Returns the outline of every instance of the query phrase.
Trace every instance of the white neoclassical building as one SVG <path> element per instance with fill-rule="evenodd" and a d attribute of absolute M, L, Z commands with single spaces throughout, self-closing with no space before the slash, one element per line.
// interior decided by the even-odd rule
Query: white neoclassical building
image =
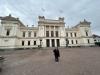
<path fill-rule="evenodd" d="M 19 19 L 19 18 L 12 17 L 10 14 L 9 16 L 1 17 L 0 18 L 0 49 L 17 48 L 29 48 L 40 47 L 38 46 L 43 47 L 55 47 L 59 46 L 57 47 L 73 46 L 89 46 L 94 45 L 94 42 L 91 31 L 91 27 L 90 25 L 91 23 L 85 20 L 81 22 L 75 26 L 70 28 L 66 28 L 65 25 L 64 19 L 63 17 L 59 17 L 57 20 L 47 19 L 43 16 L 39 16 L 38 19 L 39 19 L 38 22 L 38 26 L 36 27 L 32 26 L 32 27 L 25 26 Z"/>

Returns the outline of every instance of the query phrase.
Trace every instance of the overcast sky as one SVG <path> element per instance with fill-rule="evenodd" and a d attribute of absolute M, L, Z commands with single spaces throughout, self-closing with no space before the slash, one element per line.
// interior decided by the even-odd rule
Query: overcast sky
<path fill-rule="evenodd" d="M 67 26 L 71 27 L 79 23 L 79 22 L 84 20 L 85 18 L 88 21 L 92 22 L 91 26 L 92 32 L 92 33 L 96 33 L 96 34 L 100 35 L 100 24 L 99 26 L 100 22 L 100 0 L 0 0 L 0 16 L 6 16 L 10 14 L 15 17 L 19 17 L 22 22 L 26 25 L 30 25 L 29 26 L 33 25 L 37 26 L 38 16 L 41 15 L 39 16 L 44 16 L 49 19 L 57 19 L 59 17 L 65 17 L 65 21 L 66 25 Z"/>

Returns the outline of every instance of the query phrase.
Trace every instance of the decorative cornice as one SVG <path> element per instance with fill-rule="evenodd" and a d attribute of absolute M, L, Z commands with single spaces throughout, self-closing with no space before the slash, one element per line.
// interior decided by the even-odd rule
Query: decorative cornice
<path fill-rule="evenodd" d="M 90 25 L 92 23 L 90 22 L 89 22 L 84 19 L 84 21 L 79 23 L 79 24 L 86 25 Z"/>

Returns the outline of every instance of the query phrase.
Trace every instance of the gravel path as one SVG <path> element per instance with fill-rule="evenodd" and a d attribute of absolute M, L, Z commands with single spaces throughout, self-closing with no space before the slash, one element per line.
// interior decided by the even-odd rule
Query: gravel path
<path fill-rule="evenodd" d="M 10 53 L 9 51 L 7 54 L 7 52 L 3 54 L 4 53 L 0 53 L 7 59 L 5 59 L 3 71 L 0 74 L 1 75 L 100 75 L 100 48 L 96 47 L 94 48 L 74 48 L 60 49 L 60 56 L 61 54 L 60 60 L 59 62 L 55 62 L 54 60 L 54 56 L 53 55 L 52 50 L 22 50 L 14 51 Z"/>

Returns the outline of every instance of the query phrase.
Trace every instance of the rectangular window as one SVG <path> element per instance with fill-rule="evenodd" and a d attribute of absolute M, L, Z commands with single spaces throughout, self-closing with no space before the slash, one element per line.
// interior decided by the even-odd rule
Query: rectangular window
<path fill-rule="evenodd" d="M 58 36 L 58 31 L 55 31 L 56 35 L 57 38 Z"/>
<path fill-rule="evenodd" d="M 49 31 L 46 31 L 46 37 L 49 37 Z"/>
<path fill-rule="evenodd" d="M 68 37 L 68 33 L 66 33 L 66 37 Z"/>
<path fill-rule="evenodd" d="M 52 45 L 52 47 L 55 47 L 55 40 L 53 39 L 51 39 Z"/>
<path fill-rule="evenodd" d="M 70 33 L 70 34 L 72 38 L 72 33 Z"/>
<path fill-rule="evenodd" d="M 94 40 L 95 42 L 97 41 L 95 40 Z"/>
<path fill-rule="evenodd" d="M 78 44 L 78 41 L 76 39 L 76 44 Z"/>
<path fill-rule="evenodd" d="M 51 37 L 54 37 L 54 33 L 55 32 L 51 31 Z"/>
<path fill-rule="evenodd" d="M 31 31 L 28 32 L 28 37 L 31 37 Z"/>
<path fill-rule="evenodd" d="M 69 40 L 67 42 L 69 45 Z"/>
<path fill-rule="evenodd" d="M 50 40 L 48 39 L 46 39 L 46 46 L 49 47 L 50 47 Z"/>
<path fill-rule="evenodd" d="M 73 45 L 73 40 L 71 40 L 71 41 Z"/>
<path fill-rule="evenodd" d="M 66 40 L 66 44 L 69 44 L 69 40 L 67 38 Z"/>
<path fill-rule="evenodd" d="M 34 37 L 36 37 L 37 36 L 35 31 L 34 33 Z"/>
<path fill-rule="evenodd" d="M 75 32 L 74 35 L 76 37 L 77 37 Z"/>
<path fill-rule="evenodd" d="M 34 41 L 34 45 L 36 45 L 36 41 Z"/>
<path fill-rule="evenodd" d="M 61 40 L 57 39 L 56 40 L 57 47 L 60 47 L 60 41 Z"/>
<path fill-rule="evenodd" d="M 7 36 L 11 35 L 10 34 L 10 30 L 7 30 L 6 35 Z"/>
<path fill-rule="evenodd" d="M 90 43 L 90 41 L 91 40 L 87 39 L 88 43 Z"/>
<path fill-rule="evenodd" d="M 88 32 L 86 32 L 86 36 L 88 36 Z"/>
<path fill-rule="evenodd" d="M 24 41 L 22 41 L 22 46 L 24 46 Z"/>
<path fill-rule="evenodd" d="M 25 32 L 23 32 L 23 37 L 25 37 Z"/>
<path fill-rule="evenodd" d="M 28 45 L 30 45 L 30 41 L 28 41 Z"/>

